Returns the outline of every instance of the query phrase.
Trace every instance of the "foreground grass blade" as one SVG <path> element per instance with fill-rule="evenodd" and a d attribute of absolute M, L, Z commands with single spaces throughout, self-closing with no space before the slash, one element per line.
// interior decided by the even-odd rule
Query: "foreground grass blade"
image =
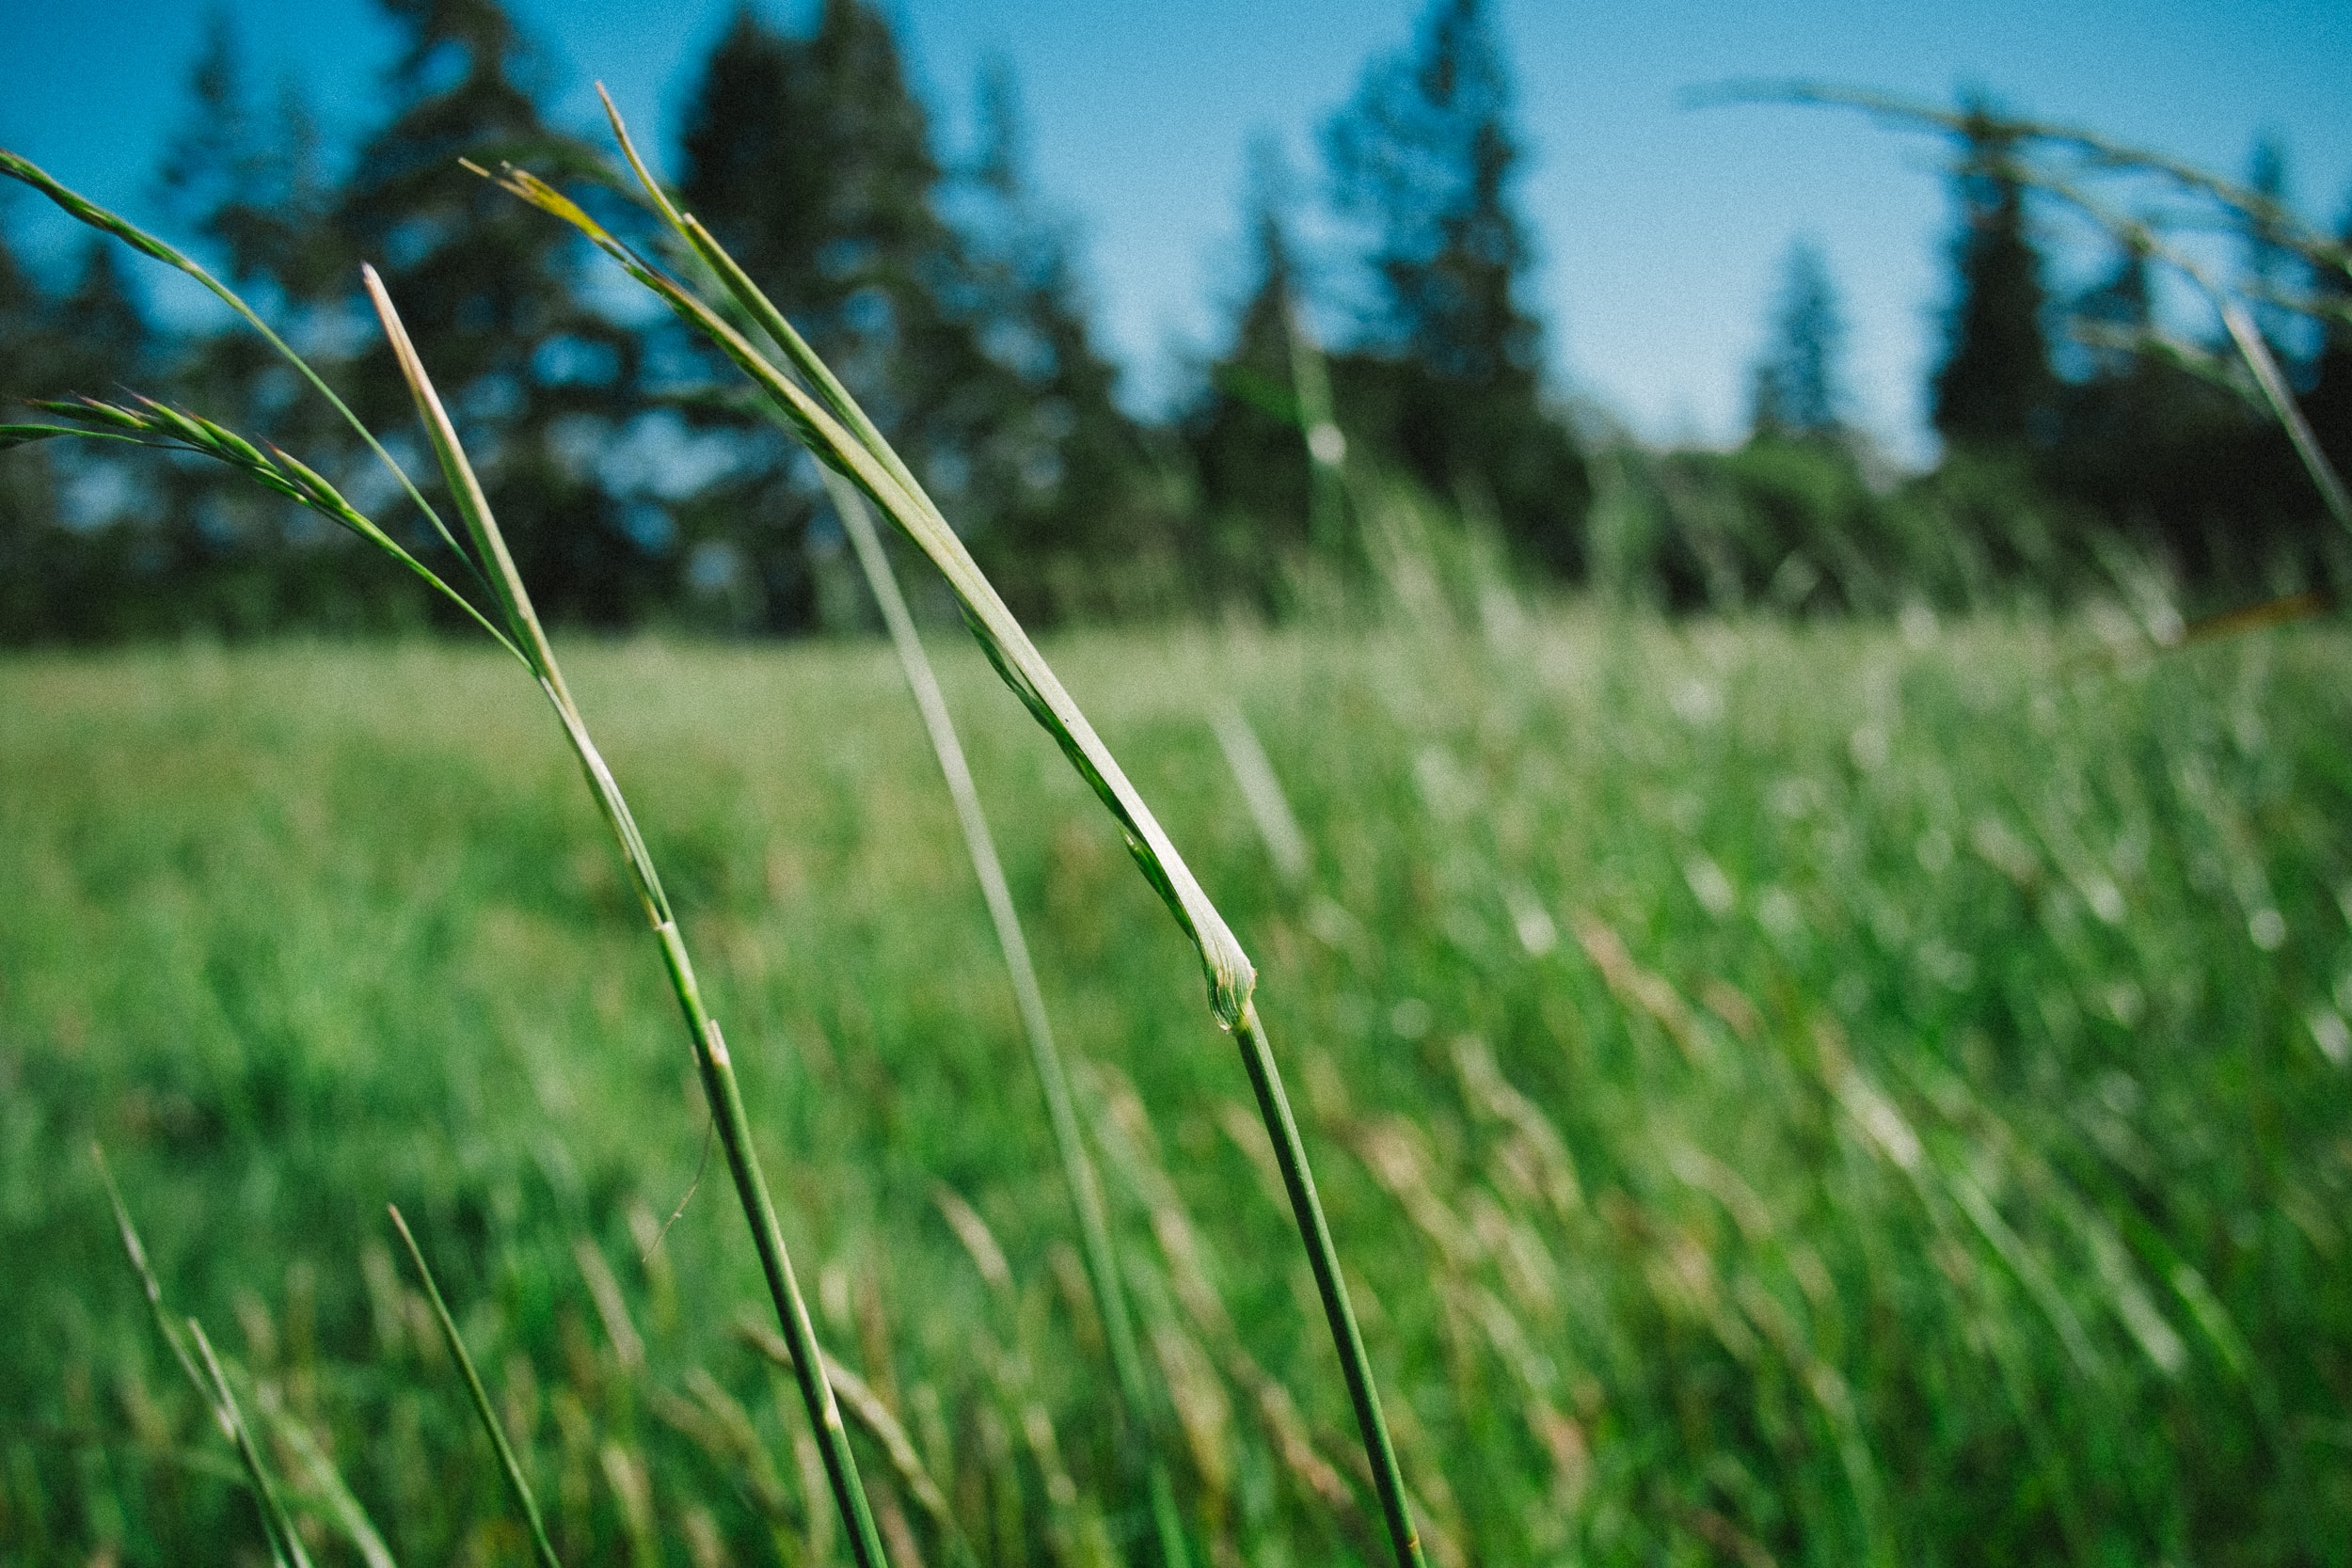
<path fill-rule="evenodd" d="M 175 1324 L 165 1307 L 160 1287 L 123 1199 L 100 1148 L 94 1143 L 90 1151 L 112 1207 L 123 1248 L 139 1280 L 153 1321 L 183 1371 L 206 1404 L 220 1431 L 234 1448 L 256 1502 L 274 1561 L 285 1568 L 310 1568 L 310 1561 L 245 1422 L 218 1362 L 199 1324 L 191 1317 Z M 192 1337 L 201 1359 L 187 1348 Z"/>
<path fill-rule="evenodd" d="M 184 1320 L 187 1332 L 194 1340 L 210 1386 L 216 1421 L 233 1444 L 252 1481 L 274 1552 L 294 1568 L 310 1568 L 310 1560 L 259 1452 L 221 1366 L 200 1323 L 193 1316 Z"/>
<path fill-rule="evenodd" d="M 388 1205 L 388 1212 L 418 1274 L 445 1340 L 460 1369 L 478 1417 L 494 1448 L 509 1489 L 523 1515 L 542 1568 L 562 1568 L 548 1539 L 537 1502 L 442 1296 L 433 1274 L 398 1207 Z"/>
<path fill-rule="evenodd" d="M 795 1355 L 795 1372 L 858 1568 L 887 1568 L 885 1559 L 834 1392 L 826 1378 L 813 1324 L 796 1278 L 751 1134 L 738 1080 L 722 1032 L 707 1009 L 672 909 L 634 817 L 579 714 L 472 467 L 384 287 L 371 268 L 362 276 L 469 531 L 494 575 L 494 590 L 516 641 L 563 725 L 608 825 L 613 832 L 660 949 L 710 1110 L 787 1344 Z"/>
<path fill-rule="evenodd" d="M 2334 519 L 2348 531 L 2352 531 L 2352 498 L 2322 450 L 2285 377 L 2256 325 L 2237 300 L 2222 299 L 2218 302 L 2224 324 L 2256 380 L 2274 417 L 2284 429 Z"/>
<path fill-rule="evenodd" d="M 1116 761 L 931 499 L 855 401 L 775 308 L 699 223 L 674 208 L 638 154 L 609 96 L 604 103 L 624 153 L 653 202 L 687 247 L 711 266 L 739 305 L 771 338 L 791 370 L 775 366 L 704 300 L 626 245 L 547 182 L 509 166 L 495 177 L 504 189 L 577 228 L 753 379 L 786 429 L 873 503 L 943 572 L 985 655 L 1120 823 L 1134 860 L 1199 952 L 1214 1014 L 1239 1044 L 1311 1261 L 1398 1561 L 1408 1568 L 1424 1560 L 1366 1354 L 1300 1139 L 1252 1001 L 1256 974 L 1240 944 Z"/>
<path fill-rule="evenodd" d="M 134 407 L 85 396 L 70 402 L 35 402 L 32 405 L 52 414 L 82 420 L 81 424 L 0 423 L 0 450 L 52 438 L 110 439 L 168 451 L 191 451 L 225 464 L 263 487 L 301 504 L 380 549 L 466 614 L 511 654 L 521 657 L 515 644 L 470 602 L 346 500 L 336 488 L 303 462 L 272 446 L 266 453 L 251 441 L 209 419 L 143 397 Z"/>
<path fill-rule="evenodd" d="M 1158 1403 L 1149 1398 L 1134 1325 L 1134 1314 L 1116 1258 L 1099 1178 L 1085 1146 L 1062 1054 L 1055 1038 L 1025 939 L 958 734 L 866 503 L 847 482 L 827 468 L 821 470 L 834 504 L 880 607 L 957 812 L 961 832 L 1004 957 L 1079 1228 L 1082 1251 L 1129 1427 L 1130 1464 L 1141 1469 L 1166 1568 L 1187 1568 L 1188 1560 L 1167 1468 L 1156 1444 Z"/>

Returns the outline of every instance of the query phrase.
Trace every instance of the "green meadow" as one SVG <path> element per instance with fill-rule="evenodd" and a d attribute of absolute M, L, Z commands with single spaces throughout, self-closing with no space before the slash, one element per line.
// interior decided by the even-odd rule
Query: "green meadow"
<path fill-rule="evenodd" d="M 1483 623 L 1071 634 L 1047 652 L 1260 965 L 1259 1005 L 1291 1086 L 1434 1563 L 2345 1562 L 2352 1512 L 2352 644 L 2332 621 L 2151 655 L 2074 621 L 1686 622 L 1494 603 Z M 20 1563 L 264 1563 L 268 1542 L 234 1455 L 154 1329 L 89 1150 L 102 1145 L 172 1310 L 201 1322 L 316 1563 L 521 1563 L 531 1547 L 384 1206 L 415 1227 L 567 1564 L 841 1563 L 849 1553 L 788 1373 L 643 913 L 559 726 L 499 653 L 405 641 L 10 657 L 0 674 L 0 1551 Z M 898 661 L 880 641 L 743 647 L 640 641 L 569 649 L 570 684 L 644 828 L 734 1064 L 896 1564 L 1157 1562 L 1062 1176 L 1000 953 Z M 960 633 L 934 644 L 1073 1079 L 1146 1353 L 1146 1441 L 1165 1458 L 1194 1563 L 1301 1565 L 1391 1560 L 1330 1338 L 1242 1063 L 1203 1006 L 1200 965 L 1083 783 Z"/>

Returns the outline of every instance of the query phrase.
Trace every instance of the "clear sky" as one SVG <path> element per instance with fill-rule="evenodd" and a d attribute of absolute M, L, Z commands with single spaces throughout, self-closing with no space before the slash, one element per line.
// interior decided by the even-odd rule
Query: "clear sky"
<path fill-rule="evenodd" d="M 1811 77 L 1947 101 L 1963 85 L 1986 87 L 2010 108 L 2084 125 L 2235 175 L 2263 130 L 2287 146 L 2293 198 L 2332 228 L 2352 199 L 2352 0 L 1789 0 L 1775 6 L 1656 0 L 1648 6 L 1494 0 L 1518 82 L 1519 123 L 1530 155 L 1519 193 L 1543 260 L 1532 293 L 1565 383 L 1653 437 L 1728 440 L 1740 430 L 1746 378 L 1787 247 L 1801 233 L 1822 245 L 1851 321 L 1849 376 L 1861 421 L 1900 454 L 1925 455 L 1923 383 L 1932 356 L 1947 211 L 1932 142 L 1836 111 L 1761 106 L 1681 108 L 1684 88 L 1738 77 Z M 1013 63 L 1024 93 L 1039 184 L 1078 228 L 1101 329 L 1126 367 L 1129 402 L 1149 410 L 1183 385 L 1186 362 L 1212 350 L 1242 271 L 1239 211 L 1250 138 L 1276 134 L 1304 174 L 1320 175 L 1318 128 L 1349 96 L 1367 60 L 1410 40 L 1422 0 L 886 0 L 945 135 L 961 135 L 980 60 L 994 53 Z M 206 8 L 199 0 L 0 0 L 0 141 L 103 200 L 147 216 L 157 147 L 181 114 Z M 634 126 L 671 141 L 690 86 L 738 0 L 512 0 L 549 58 L 558 118 L 588 129 L 593 79 L 609 82 Z M 370 0 L 230 0 L 260 88 L 297 74 L 336 133 L 367 127 L 390 38 Z M 39 250 L 58 242 L 18 199 L 8 218 Z M 807 0 L 760 0 L 771 17 L 800 19 Z"/>

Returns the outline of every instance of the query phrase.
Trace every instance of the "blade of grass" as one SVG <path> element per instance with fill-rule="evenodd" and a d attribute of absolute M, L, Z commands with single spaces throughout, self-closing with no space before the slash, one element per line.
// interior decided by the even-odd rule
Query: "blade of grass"
<path fill-rule="evenodd" d="M 440 1331 L 461 1371 L 479 1420 L 493 1446 L 509 1490 L 522 1513 L 536 1554 L 543 1568 L 560 1568 L 533 1493 L 491 1403 L 485 1388 L 452 1317 L 433 1274 L 400 1210 L 388 1204 L 388 1212 L 421 1281 Z"/>
<path fill-rule="evenodd" d="M 368 1568 L 397 1568 L 395 1560 L 364 1510 L 310 1428 L 263 1389 L 262 1413 L 264 1419 L 299 1462 L 310 1490 L 342 1529 Z"/>
<path fill-rule="evenodd" d="M 882 1446 L 903 1486 L 933 1522 L 947 1545 L 949 1557 L 963 1568 L 977 1568 L 977 1554 L 908 1433 L 888 1405 L 860 1375 L 827 1353 L 824 1370 L 850 1410 Z M 774 1365 L 790 1371 L 796 1365 L 788 1346 L 770 1329 L 746 1319 L 736 1323 L 738 1337 Z"/>
<path fill-rule="evenodd" d="M 302 504 L 384 552 L 461 610 L 511 654 L 522 657 L 513 641 L 487 620 L 476 607 L 351 504 L 321 474 L 275 446 L 266 454 L 246 438 L 213 420 L 144 397 L 138 409 L 85 396 L 72 402 L 35 402 L 33 407 L 91 422 L 82 425 L 50 424 L 0 425 L 0 449 L 43 439 L 74 438 L 119 441 L 161 451 L 192 452 L 219 461 L 273 492 Z"/>
<path fill-rule="evenodd" d="M 1116 1385 L 1128 1421 L 1127 1460 L 1145 1483 L 1166 1568 L 1186 1568 L 1189 1561 L 1167 1469 L 1153 1439 L 1158 1405 L 1149 1398 L 1134 1325 L 1134 1313 L 1119 1269 L 1098 1174 L 1086 1148 L 1063 1056 L 1054 1035 L 1027 944 L 957 731 L 866 503 L 853 486 L 828 468 L 821 474 L 879 606 L 954 804 L 963 837 L 1007 966 L 1069 1195 L 1079 1224 L 1081 1252 L 1104 1330 Z"/>
<path fill-rule="evenodd" d="M 164 1305 L 160 1285 L 101 1148 L 93 1142 L 91 1155 L 108 1196 L 125 1253 L 137 1275 L 153 1321 L 182 1370 L 237 1453 L 246 1481 L 254 1495 L 273 1560 L 283 1568 L 310 1568 L 310 1563 L 287 1513 L 247 1430 L 217 1360 L 199 1324 L 191 1317 L 175 1323 Z M 188 1338 L 193 1337 L 201 1356 L 190 1354 Z"/>
<path fill-rule="evenodd" d="M 2348 531 L 2352 531 L 2352 497 L 2326 456 L 2265 339 L 2243 307 L 2234 299 L 2218 300 L 2222 319 L 2232 338 L 2251 371 L 2272 412 L 2284 430 L 2334 519 Z"/>
<path fill-rule="evenodd" d="M 1214 1015 L 1236 1037 L 1284 1175 L 1295 1217 L 1310 1257 L 1397 1558 L 1410 1568 L 1423 1560 L 1375 1386 L 1304 1151 L 1251 998 L 1256 974 L 1239 942 L 1109 752 L 927 494 L 850 394 L 774 307 L 700 226 L 676 211 L 651 178 L 608 96 L 605 106 L 626 155 L 656 205 L 688 246 L 712 265 L 742 309 L 762 324 L 806 387 L 772 364 L 698 296 L 634 253 L 545 181 L 509 166 L 496 179 L 506 190 L 576 227 L 735 362 L 768 395 L 777 419 L 821 461 L 854 483 L 946 577 L 985 655 L 1120 823 L 1132 856 L 1200 955 Z"/>
<path fill-rule="evenodd" d="M 200 1323 L 193 1316 L 184 1320 L 188 1333 L 194 1340 L 212 1389 L 216 1420 L 234 1445 L 253 1484 L 274 1551 L 294 1568 L 310 1568 L 310 1562 L 257 1449 L 218 1359 Z"/>
<path fill-rule="evenodd" d="M 826 1380 L 813 1325 L 792 1268 L 772 1200 L 750 1134 L 749 1119 L 724 1037 L 707 1009 L 672 909 L 634 817 L 579 713 L 471 465 L 383 284 L 371 268 L 362 276 L 467 527 L 497 576 L 496 594 L 568 737 L 597 802 L 618 842 L 661 952 L 713 1119 L 786 1338 L 797 1356 L 795 1372 L 859 1568 L 886 1568 L 886 1560 L 847 1439 L 834 1393 Z"/>

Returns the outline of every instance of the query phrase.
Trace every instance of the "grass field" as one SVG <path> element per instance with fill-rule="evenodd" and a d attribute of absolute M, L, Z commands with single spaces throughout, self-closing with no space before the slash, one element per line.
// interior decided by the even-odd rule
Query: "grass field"
<path fill-rule="evenodd" d="M 2330 625 L 2118 662 L 2077 628 L 2002 622 L 1895 627 L 1675 626 L 1582 612 L 1454 632 L 1141 633 L 1065 640 L 1051 655 L 1252 952 L 1437 1562 L 2352 1561 L 2352 642 Z M 761 1321 L 757 1273 L 717 1167 L 650 1252 L 696 1178 L 706 1122 L 658 958 L 558 728 L 501 657 L 421 645 L 156 651 L 0 663 L 0 1555 L 12 1561 L 262 1562 L 264 1538 L 229 1452 L 152 1330 L 87 1148 L 103 1142 L 174 1307 L 205 1323 L 324 1562 L 521 1562 L 523 1535 L 382 1210 L 396 1201 L 419 1231 L 538 1490 L 564 1563 L 820 1563 L 843 1554 L 797 1400 L 736 1323 Z M 898 1563 L 1153 1561 L 1142 1500 L 1121 1468 L 1103 1341 L 1003 967 L 898 665 L 881 643 L 737 650 L 640 643 L 572 653 L 571 680 L 644 823 L 727 1035 L 828 1348 L 871 1389 L 857 1439 Z M 1322 1317 L 1232 1040 L 1206 1021 L 1199 964 L 1060 755 L 969 648 L 943 641 L 944 668 L 1102 1163 L 1195 1560 L 1211 1565 L 1384 1561 L 1386 1550 Z M 1305 832 L 1306 872 L 1279 876 L 1213 726 L 1215 692 L 1239 703 Z"/>

